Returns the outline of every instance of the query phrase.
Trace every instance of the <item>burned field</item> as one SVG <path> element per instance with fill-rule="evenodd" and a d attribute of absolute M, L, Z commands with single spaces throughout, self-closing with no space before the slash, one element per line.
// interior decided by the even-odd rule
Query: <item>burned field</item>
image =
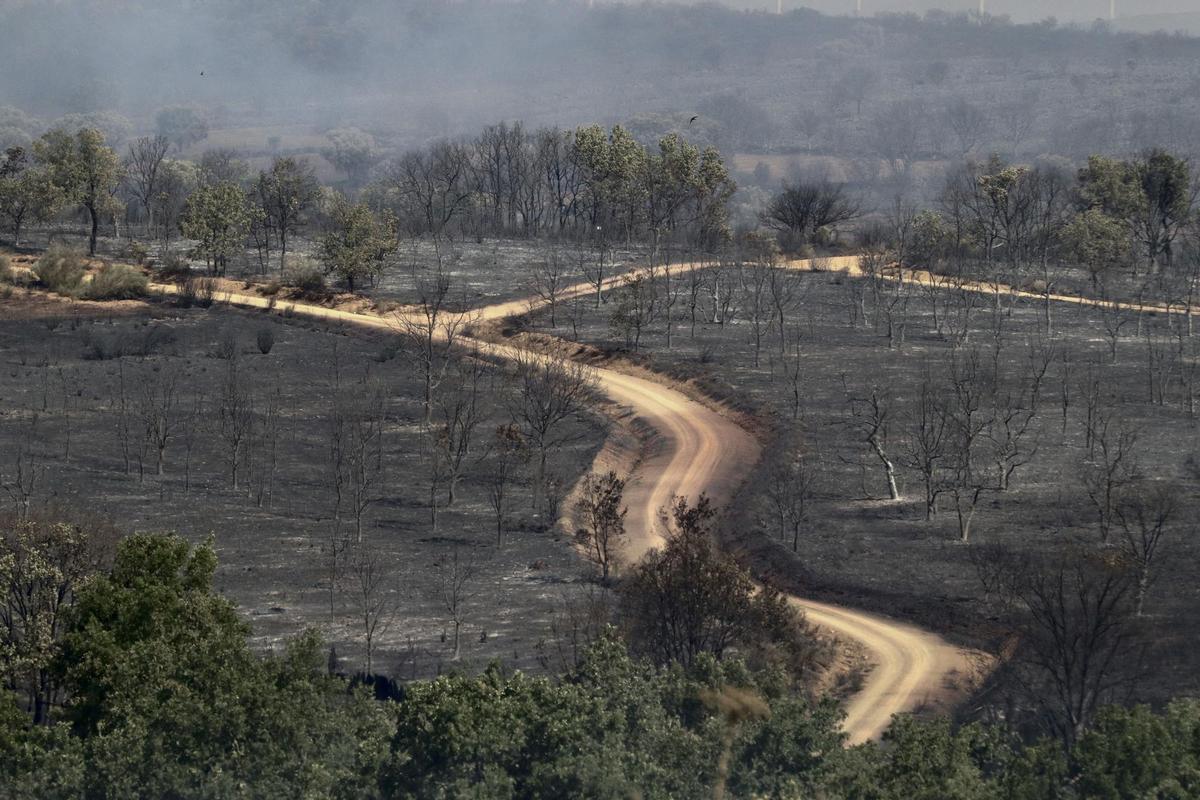
<path fill-rule="evenodd" d="M 221 560 L 217 587 L 240 607 L 258 647 L 268 649 L 307 627 L 322 631 L 347 672 L 365 668 L 367 627 L 373 639 L 372 670 L 408 679 L 501 659 L 517 668 L 538 669 L 551 657 L 553 620 L 587 569 L 554 524 L 557 502 L 589 464 L 604 435 L 604 422 L 580 408 L 563 422 L 547 467 L 548 490 L 535 511 L 530 453 L 500 453 L 519 398 L 510 370 L 458 352 L 433 366 L 437 390 L 426 420 L 424 373 L 400 336 L 343 330 L 279 316 L 217 307 L 185 309 L 163 303 L 70 303 L 19 292 L 0 302 L 0 463 L 6 512 L 19 505 L 108 518 L 122 531 L 175 531 L 197 542 L 211 536 Z M 498 458 L 508 460 L 499 527 L 495 499 Z"/>
<path fill-rule="evenodd" d="M 1134 565 L 1140 580 L 1128 590 L 1142 608 L 1132 625 L 1158 669 L 1137 683 L 1136 697 L 1158 699 L 1185 688 L 1195 691 L 1198 625 L 1191 611 L 1200 598 L 1193 576 L 1197 562 L 1196 381 L 1200 344 L 1184 315 L 1147 314 L 1052 304 L 1049 335 L 1043 303 L 870 279 L 852 279 L 837 273 L 778 272 L 747 265 L 627 285 L 608 294 L 603 303 L 568 301 L 553 330 L 673 376 L 702 393 L 761 420 L 769 453 L 732 507 L 727 545 L 741 550 L 758 571 L 799 594 L 913 619 L 964 642 L 1001 652 L 1012 629 L 1004 623 L 1006 601 L 999 575 L 1040 559 L 1095 560 Z M 531 330 L 551 331 L 549 312 L 541 310 L 525 321 Z M 973 431 L 968 453 L 962 449 L 961 429 Z M 890 496 L 888 464 L 898 498 Z"/>

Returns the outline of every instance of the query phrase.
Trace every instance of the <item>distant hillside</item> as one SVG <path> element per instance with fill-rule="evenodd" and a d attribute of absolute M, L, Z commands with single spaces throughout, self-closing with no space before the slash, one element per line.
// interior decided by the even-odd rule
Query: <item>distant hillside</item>
<path fill-rule="evenodd" d="M 1141 14 L 1118 20 L 1117 27 L 1121 30 L 1139 33 L 1148 33 L 1157 31 L 1182 32 L 1192 35 L 1200 35 L 1200 12 L 1184 12 L 1182 13 L 1156 14 Z"/>

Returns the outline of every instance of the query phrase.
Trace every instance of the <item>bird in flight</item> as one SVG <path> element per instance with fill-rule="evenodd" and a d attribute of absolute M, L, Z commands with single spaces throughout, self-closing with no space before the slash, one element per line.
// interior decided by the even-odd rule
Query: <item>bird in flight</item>
<path fill-rule="evenodd" d="M 693 123 L 698 119 L 698 115 L 695 115 L 691 117 L 689 121 L 689 125 Z"/>

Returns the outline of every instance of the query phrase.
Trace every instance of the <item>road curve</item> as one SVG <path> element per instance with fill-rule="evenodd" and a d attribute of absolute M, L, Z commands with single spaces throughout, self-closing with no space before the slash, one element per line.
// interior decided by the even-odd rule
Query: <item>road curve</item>
<path fill-rule="evenodd" d="M 655 442 L 629 475 L 625 500 L 628 506 L 626 557 L 634 561 L 662 542 L 665 531 L 661 513 L 675 496 L 695 497 L 704 491 L 719 505 L 729 501 L 760 459 L 761 447 L 753 435 L 731 419 L 659 382 L 611 369 L 597 368 L 592 373 L 599 390 L 655 431 Z M 805 612 L 808 621 L 862 645 L 874 665 L 859 691 L 847 700 L 844 728 L 851 745 L 880 737 L 894 714 L 908 712 L 925 705 L 953 701 L 955 679 L 970 674 L 973 662 L 969 654 L 927 631 L 879 615 L 793 597 L 790 601 Z M 283 311 L 296 315 L 377 329 L 396 330 L 396 321 L 376 314 L 345 311 L 312 304 L 274 300 L 240 292 L 218 292 L 217 300 L 236 306 Z M 524 300 L 502 303 L 473 312 L 474 320 L 497 320 L 527 311 L 537 302 Z M 477 341 L 482 350 L 506 358 L 517 356 L 516 347 Z M 157 283 L 151 288 L 163 294 L 174 294 L 176 287 Z M 594 286 L 580 284 L 565 291 L 572 293 L 594 291 Z M 609 279 L 613 285 L 620 275 Z"/>

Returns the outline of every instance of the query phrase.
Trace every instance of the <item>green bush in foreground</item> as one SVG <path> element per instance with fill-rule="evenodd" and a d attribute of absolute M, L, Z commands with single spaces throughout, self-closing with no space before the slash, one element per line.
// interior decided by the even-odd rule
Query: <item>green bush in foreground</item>
<path fill-rule="evenodd" d="M 148 286 L 148 278 L 139 270 L 126 264 L 104 264 L 84 289 L 84 297 L 91 300 L 115 300 L 134 299 L 146 295 Z"/>
<path fill-rule="evenodd" d="M 50 291 L 65 296 L 75 296 L 79 291 L 86 269 L 82 254 L 72 249 L 58 245 L 53 245 L 36 262 L 33 271 L 40 283 Z"/>
<path fill-rule="evenodd" d="M 176 536 L 138 534 L 121 542 L 112 568 L 82 580 L 62 616 L 64 633 L 45 656 L 65 700 L 46 725 L 35 725 L 19 692 L 0 688 L 0 797 L 9 798 L 382 798 L 605 798 L 738 798 L 894 800 L 1065 800 L 1200 797 L 1200 703 L 1181 700 L 1160 713 L 1144 708 L 1107 708 L 1069 752 L 1054 740 L 1025 745 L 1002 727 L 897 718 L 882 742 L 846 749 L 836 702 L 808 702 L 770 674 L 754 673 L 737 660 L 699 655 L 690 667 L 660 667 L 634 658 L 611 629 L 588 647 L 578 665 L 555 679 L 508 672 L 496 664 L 479 676 L 454 675 L 404 685 L 399 701 L 376 702 L 326 671 L 320 642 L 304 634 L 274 655 L 259 657 L 247 646 L 248 627 L 212 584 L 217 559 L 210 545 L 194 547 Z M 40 571 L 55 564 L 54 537 L 20 537 L 0 519 L 0 576 L 9 582 L 36 563 Z M 23 642 L 0 628 L 0 680 L 9 687 L 20 673 Z"/>

